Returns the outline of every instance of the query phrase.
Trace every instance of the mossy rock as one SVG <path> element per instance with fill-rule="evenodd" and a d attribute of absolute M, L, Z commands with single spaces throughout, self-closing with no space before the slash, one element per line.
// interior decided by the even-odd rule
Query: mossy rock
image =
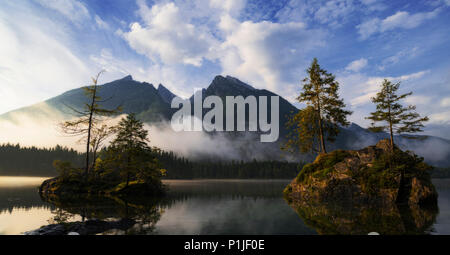
<path fill-rule="evenodd" d="M 284 191 L 285 196 L 292 200 L 319 202 L 337 202 L 345 204 L 400 204 L 419 205 L 426 204 L 437 205 L 437 193 L 431 181 L 429 172 L 432 168 L 423 162 L 423 159 L 409 152 L 405 152 L 395 147 L 393 154 L 389 148 L 389 140 L 381 140 L 377 145 L 354 151 L 337 150 L 327 154 L 320 154 L 313 163 L 305 165 L 298 175 L 288 186 Z"/>
<path fill-rule="evenodd" d="M 39 189 L 39 193 L 44 200 L 52 200 L 52 197 L 57 197 L 61 199 L 69 200 L 73 198 L 78 199 L 82 197 L 104 195 L 127 196 L 139 196 L 143 195 L 150 196 L 160 196 L 164 195 L 166 189 L 160 180 L 136 181 L 130 181 L 128 186 L 124 183 L 108 183 L 102 182 L 84 181 L 83 179 L 67 181 L 57 177 L 43 181 Z"/>
<path fill-rule="evenodd" d="M 153 183 L 134 181 L 128 183 L 128 185 L 125 183 L 121 183 L 118 185 L 112 190 L 107 193 L 109 193 L 113 195 L 121 196 L 140 195 L 138 196 L 145 195 L 152 195 L 150 196 L 162 195 L 164 192 L 164 187 L 159 183 L 153 182 Z"/>

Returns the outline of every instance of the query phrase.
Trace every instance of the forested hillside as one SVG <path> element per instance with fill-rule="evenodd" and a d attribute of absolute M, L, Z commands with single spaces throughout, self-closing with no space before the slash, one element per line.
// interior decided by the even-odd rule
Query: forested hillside
<path fill-rule="evenodd" d="M 209 160 L 201 161 L 191 161 L 183 157 L 178 156 L 172 152 L 159 151 L 155 153 L 162 165 L 167 171 L 166 179 L 183 179 L 206 178 L 224 178 L 279 179 L 292 178 L 296 176 L 303 165 L 291 162 L 269 161 L 253 161 L 249 162 L 237 161 L 214 161 Z M 53 160 L 69 161 L 76 166 L 82 166 L 85 155 L 74 150 L 59 146 L 52 148 L 22 147 L 20 145 L 4 144 L 0 146 L 0 176 L 55 176 L 57 173 L 53 166 Z"/>

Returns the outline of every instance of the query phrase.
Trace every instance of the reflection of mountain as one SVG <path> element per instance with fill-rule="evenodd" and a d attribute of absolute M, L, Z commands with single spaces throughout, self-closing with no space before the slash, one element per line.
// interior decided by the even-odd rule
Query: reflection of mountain
<path fill-rule="evenodd" d="M 382 206 L 359 206 L 355 207 L 349 206 L 344 207 L 337 204 L 319 203 L 315 204 L 298 201 L 292 202 L 291 200 L 290 204 L 306 224 L 314 229 L 320 234 L 348 234 L 365 235 L 371 232 L 377 232 L 383 235 L 410 234 L 429 234 L 438 214 L 437 208 L 421 208 L 417 206 L 409 207 L 397 207 L 395 204 Z"/>
<path fill-rule="evenodd" d="M 113 108 L 121 104 L 124 113 L 136 113 L 141 120 L 150 123 L 157 123 L 170 120 L 172 115 L 177 109 L 171 109 L 170 101 L 175 95 L 161 84 L 157 89 L 150 83 L 134 81 L 130 75 L 121 79 L 102 85 L 100 91 L 100 96 L 106 101 L 102 103 L 105 108 Z M 0 122 L 7 121 L 17 124 L 25 117 L 39 121 L 44 120 L 60 121 L 71 116 L 69 106 L 75 108 L 81 108 L 86 101 L 83 89 L 78 87 L 41 103 L 26 107 L 0 115 Z M 298 110 L 290 103 L 280 96 L 280 138 L 278 143 L 259 143 L 259 135 L 242 132 L 228 133 L 224 136 L 232 140 L 230 150 L 243 152 L 238 159 L 251 160 L 262 154 L 264 159 L 279 159 L 284 157 L 279 148 L 284 139 L 284 135 L 288 132 L 284 126 L 288 115 Z M 409 149 L 424 157 L 430 163 L 440 166 L 446 166 L 450 164 L 450 141 L 432 136 L 414 136 L 415 139 L 408 139 L 401 137 L 397 137 L 397 143 L 403 149 Z M 220 97 L 241 95 L 245 97 L 250 95 L 259 96 L 274 96 L 275 94 L 267 90 L 255 88 L 235 78 L 228 76 L 224 77 L 219 75 L 215 77 L 209 86 L 203 90 L 204 96 L 216 95 Z M 355 124 L 343 128 L 335 144 L 329 144 L 331 150 L 336 148 L 347 149 L 358 149 L 375 143 L 382 138 L 388 137 L 385 133 L 377 134 L 371 133 Z M 208 148 L 198 148 L 194 151 L 203 151 L 207 154 Z M 188 146 L 202 147 L 201 143 Z M 303 159 L 313 159 L 304 154 Z M 214 136 L 215 132 L 210 134 Z"/>

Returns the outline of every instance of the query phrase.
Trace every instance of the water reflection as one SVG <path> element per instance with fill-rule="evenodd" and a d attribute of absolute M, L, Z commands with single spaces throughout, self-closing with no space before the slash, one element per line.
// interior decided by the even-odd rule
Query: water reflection
<path fill-rule="evenodd" d="M 157 225 L 156 233 L 161 234 L 245 234 L 253 235 L 276 234 L 315 234 L 316 232 L 305 225 L 285 202 L 280 194 L 289 180 L 200 180 L 198 181 L 169 181 L 170 191 L 167 197 L 176 201 L 165 211 Z"/>
<path fill-rule="evenodd" d="M 165 198 L 157 200 L 146 198 L 133 199 L 91 198 L 87 200 L 63 201 L 54 200 L 50 203 L 41 200 L 36 189 L 41 181 L 37 180 L 33 183 L 0 186 L 0 234 L 18 234 L 39 228 L 44 225 L 66 222 L 86 222 L 90 220 L 98 226 L 103 226 L 101 234 L 251 234 L 259 235 L 270 234 L 320 234 L 339 233 L 352 234 L 376 231 L 383 233 L 419 233 L 450 234 L 450 180 L 433 180 L 439 193 L 439 212 L 423 210 L 411 210 L 404 213 L 401 208 L 382 209 L 358 208 L 344 210 L 322 205 L 300 206 L 289 205 L 282 197 L 282 190 L 291 180 L 264 181 L 246 180 L 218 180 L 164 181 L 171 189 Z M 101 225 L 104 220 L 115 224 Z M 123 219 L 133 220 L 119 222 Z"/>
<path fill-rule="evenodd" d="M 131 219 L 135 224 L 128 229 L 116 229 L 112 228 L 102 232 L 102 234 L 301 234 L 314 234 L 315 232 L 304 225 L 284 201 L 280 195 L 282 190 L 288 181 L 214 180 L 201 180 L 197 181 L 164 181 L 169 187 L 169 191 L 166 197 L 160 199 L 140 198 L 92 197 L 79 200 L 63 200 L 54 196 L 50 201 L 56 208 L 53 223 L 66 223 L 77 214 L 82 220 L 69 223 L 78 225 L 84 220 L 95 219 L 102 221 L 95 224 L 106 224 L 103 222 L 115 222 L 125 219 Z"/>
<path fill-rule="evenodd" d="M 116 234 L 150 234 L 154 231 L 156 223 L 163 212 L 162 205 L 165 202 L 159 199 L 145 198 L 139 198 L 127 199 L 115 197 L 98 197 L 94 196 L 81 198 L 64 199 L 54 196 L 46 202 L 54 204 L 56 209 L 52 210 L 53 217 L 49 221 L 50 224 L 64 224 L 65 230 L 63 234 L 71 232 L 76 232 L 82 234 L 97 234 L 101 233 Z M 61 234 L 58 229 L 54 226 L 41 231 L 41 233 L 50 234 Z M 75 217 L 79 219 L 74 222 Z"/>
<path fill-rule="evenodd" d="M 377 232 L 384 235 L 394 235 L 405 234 L 409 235 L 420 234 L 431 234 L 433 231 L 433 225 L 436 221 L 436 217 L 438 213 L 438 208 L 434 207 L 404 206 L 398 206 L 395 204 L 389 204 L 381 206 L 372 206 L 368 205 L 362 206 L 342 206 L 341 204 L 319 203 L 308 203 L 300 201 L 288 201 L 303 221 L 309 226 L 313 228 L 320 234 L 342 234 L 365 235 L 371 232 Z"/>
<path fill-rule="evenodd" d="M 45 178 L 25 177 L 4 177 L 0 176 L 0 234 L 18 234 L 41 226 L 47 224 L 47 220 L 52 216 L 51 209 L 54 208 L 52 205 L 45 203 L 41 200 L 38 194 L 38 187 Z"/>

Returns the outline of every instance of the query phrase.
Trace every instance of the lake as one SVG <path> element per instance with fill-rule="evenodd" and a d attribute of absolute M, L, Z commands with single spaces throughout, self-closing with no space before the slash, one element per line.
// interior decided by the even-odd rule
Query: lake
<path fill-rule="evenodd" d="M 53 223 L 81 221 L 86 218 L 92 218 L 108 220 L 126 217 L 135 219 L 137 224 L 131 228 L 123 230 L 113 229 L 103 232 L 103 234 L 187 234 L 191 235 L 204 234 L 246 234 L 255 235 L 278 234 L 318 234 L 317 228 L 311 222 L 303 218 L 283 199 L 282 190 L 291 180 L 163 180 L 169 188 L 167 197 L 156 200 L 148 198 L 142 198 L 135 201 L 120 201 L 116 199 L 98 200 L 76 203 L 54 205 L 41 200 L 37 191 L 40 184 L 45 178 L 22 177 L 0 177 L 0 234 L 6 235 L 19 234 Z M 432 223 L 420 232 L 435 234 L 450 234 L 450 179 L 435 179 L 434 182 L 439 194 L 438 204 L 439 209 Z"/>

